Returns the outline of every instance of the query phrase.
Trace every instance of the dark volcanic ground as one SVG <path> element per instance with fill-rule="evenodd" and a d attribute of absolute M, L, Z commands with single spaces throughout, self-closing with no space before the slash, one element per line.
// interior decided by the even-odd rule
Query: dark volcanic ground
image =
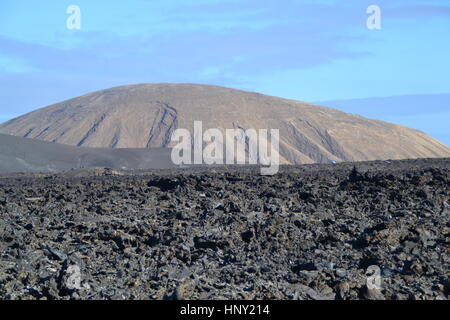
<path fill-rule="evenodd" d="M 0 179 L 0 298 L 7 299 L 282 299 L 447 299 L 450 291 L 449 276 L 450 215 L 449 178 L 450 159 L 356 163 L 357 171 L 352 171 L 353 164 L 283 167 L 278 175 L 271 177 L 260 176 L 258 168 L 187 169 L 183 171 L 138 172 L 116 175 L 106 170 L 73 171 L 62 175 L 14 175 Z M 382 290 L 367 290 L 365 271 L 371 264 L 381 268 Z M 82 272 L 78 287 L 77 268 Z"/>

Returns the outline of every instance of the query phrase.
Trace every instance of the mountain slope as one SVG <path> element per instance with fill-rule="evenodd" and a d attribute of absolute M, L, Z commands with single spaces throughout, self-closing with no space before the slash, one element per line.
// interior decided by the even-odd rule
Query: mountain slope
<path fill-rule="evenodd" d="M 0 125 L 0 132 L 20 136 L 78 146 L 114 148 L 140 148 L 169 147 L 171 133 L 177 128 L 186 128 L 192 132 L 194 120 L 203 120 L 203 129 L 212 128 L 226 129 L 233 128 L 274 128 L 280 130 L 280 154 L 282 163 L 301 163 L 326 162 L 331 160 L 346 161 L 432 157 L 450 157 L 450 148 L 422 132 L 393 124 L 352 115 L 336 110 L 302 102 L 220 87 L 205 85 L 179 84 L 143 84 L 112 88 L 89 94 L 34 111 Z"/>
<path fill-rule="evenodd" d="M 450 145 L 450 133 L 448 129 L 448 119 L 450 119 L 450 94 L 416 94 L 414 95 L 409 95 L 386 97 L 379 97 L 360 99 L 325 101 L 316 102 L 317 104 L 338 109 L 348 113 L 358 114 L 370 118 L 396 123 L 409 127 L 418 128 L 426 132 L 447 145 Z"/>

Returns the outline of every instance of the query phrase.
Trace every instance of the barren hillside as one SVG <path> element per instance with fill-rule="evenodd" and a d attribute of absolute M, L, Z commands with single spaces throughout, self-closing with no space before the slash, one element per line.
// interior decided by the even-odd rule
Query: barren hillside
<path fill-rule="evenodd" d="M 172 164 L 170 161 L 170 150 L 166 148 L 138 149 L 126 149 L 92 148 L 76 147 L 24 138 L 0 134 L 0 174 L 4 173 L 27 172 L 57 172 L 65 170 L 80 168 L 105 167 L 116 169 L 150 169 L 171 168 Z"/>

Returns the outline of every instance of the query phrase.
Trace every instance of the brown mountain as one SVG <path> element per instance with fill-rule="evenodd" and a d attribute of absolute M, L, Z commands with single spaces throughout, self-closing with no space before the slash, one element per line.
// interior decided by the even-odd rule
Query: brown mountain
<path fill-rule="evenodd" d="M 0 133 L 2 133 L 84 147 L 139 148 L 169 147 L 171 133 L 177 128 L 186 128 L 192 131 L 194 120 L 203 120 L 203 129 L 212 128 L 226 129 L 231 128 L 275 128 L 280 130 L 280 153 L 282 163 L 306 163 L 335 161 L 349 161 L 435 157 L 450 157 L 450 148 L 422 132 L 394 124 L 373 120 L 308 103 L 215 86 L 187 84 L 143 84 L 118 87 L 92 93 L 31 112 L 0 125 Z"/>

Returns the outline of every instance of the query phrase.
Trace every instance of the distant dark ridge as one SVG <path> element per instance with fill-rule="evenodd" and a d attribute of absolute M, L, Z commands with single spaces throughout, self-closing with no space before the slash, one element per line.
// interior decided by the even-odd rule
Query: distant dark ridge
<path fill-rule="evenodd" d="M 172 163 L 170 160 L 170 149 L 166 148 L 140 149 L 118 149 L 96 148 L 83 148 L 31 139 L 0 134 L 0 173 L 29 172 L 59 172 L 65 170 L 77 168 L 106 167 L 117 169 L 149 169 L 172 168 Z"/>

